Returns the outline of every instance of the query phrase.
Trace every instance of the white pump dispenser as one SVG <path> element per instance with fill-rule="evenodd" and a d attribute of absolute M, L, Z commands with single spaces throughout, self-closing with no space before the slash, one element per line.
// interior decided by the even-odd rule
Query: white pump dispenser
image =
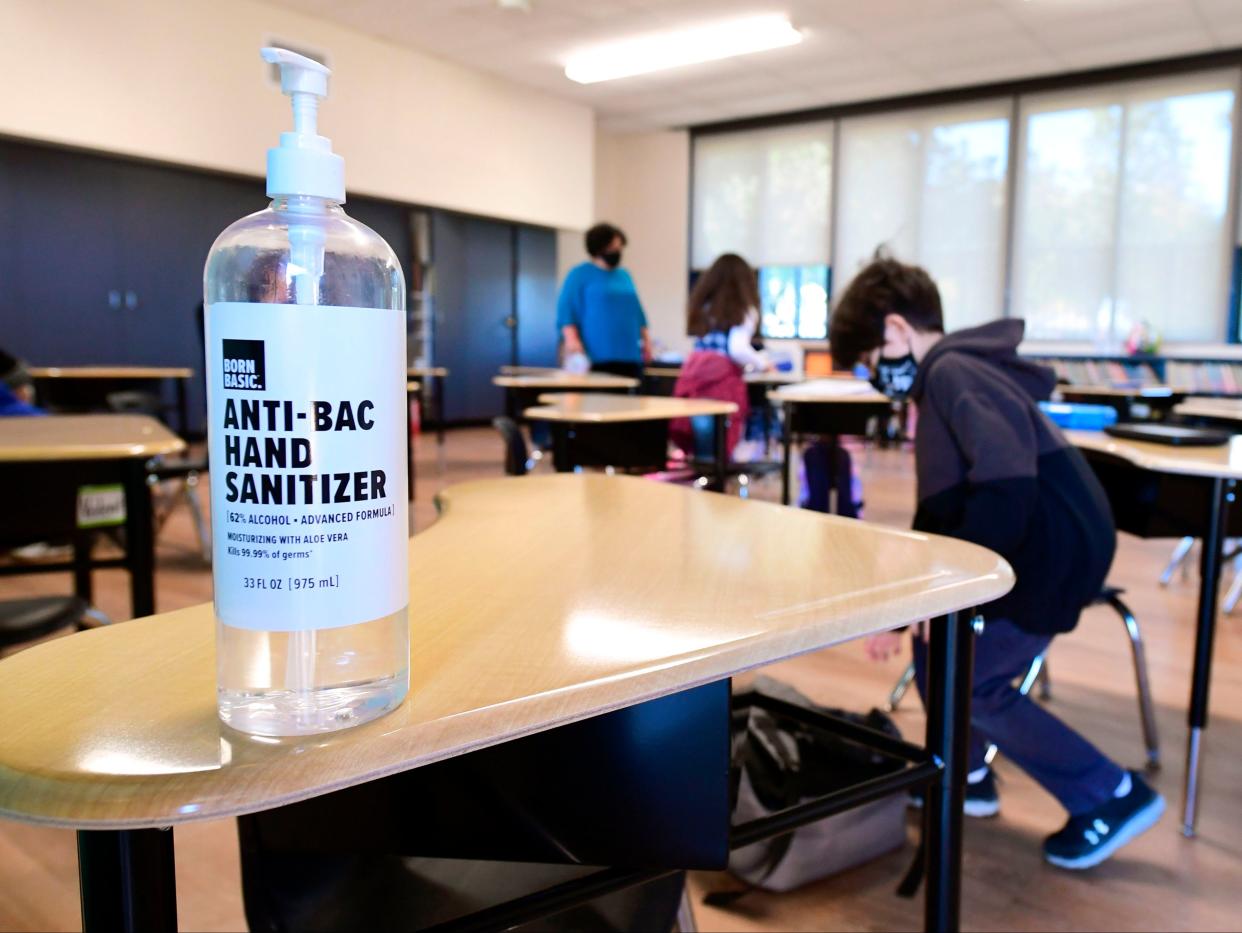
<path fill-rule="evenodd" d="M 331 141 L 317 132 L 317 113 L 319 101 L 328 96 L 328 79 L 331 73 L 327 67 L 305 56 L 283 49 L 267 47 L 260 52 L 264 60 L 280 67 L 282 92 L 291 97 L 295 130 L 280 134 L 280 145 L 267 152 L 267 196 L 272 197 L 298 195 L 320 197 L 340 203 L 345 202 L 344 159 L 332 151 Z"/>

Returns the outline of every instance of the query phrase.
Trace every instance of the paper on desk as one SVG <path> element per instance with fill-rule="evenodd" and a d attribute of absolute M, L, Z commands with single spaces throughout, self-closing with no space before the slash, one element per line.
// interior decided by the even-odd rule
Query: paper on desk
<path fill-rule="evenodd" d="M 872 394 L 876 392 L 875 388 L 866 380 L 848 378 L 824 378 L 802 382 L 790 387 L 791 391 L 796 390 L 799 396 L 811 395 L 827 398 Z M 775 394 L 780 395 L 780 389 Z"/>

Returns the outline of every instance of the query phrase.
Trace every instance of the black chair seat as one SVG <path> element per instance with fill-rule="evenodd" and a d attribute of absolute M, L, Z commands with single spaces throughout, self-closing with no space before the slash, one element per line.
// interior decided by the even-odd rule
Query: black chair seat
<path fill-rule="evenodd" d="M 50 596 L 0 601 L 0 648 L 6 647 L 37 639 L 63 628 L 77 625 L 89 607 L 85 601 L 75 596 Z"/>

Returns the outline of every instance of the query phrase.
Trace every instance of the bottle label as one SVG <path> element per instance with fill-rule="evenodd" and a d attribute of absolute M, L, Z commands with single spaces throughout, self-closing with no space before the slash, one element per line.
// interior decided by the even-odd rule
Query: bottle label
<path fill-rule="evenodd" d="M 347 307 L 221 302 L 207 308 L 207 373 L 214 594 L 217 617 L 227 625 L 250 630 L 293 631 L 331 628 L 369 621 L 394 613 L 408 604 L 407 423 L 405 318 L 401 311 Z"/>

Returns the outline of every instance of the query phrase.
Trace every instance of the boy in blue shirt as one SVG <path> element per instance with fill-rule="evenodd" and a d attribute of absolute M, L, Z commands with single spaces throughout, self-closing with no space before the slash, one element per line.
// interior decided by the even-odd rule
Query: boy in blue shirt
<path fill-rule="evenodd" d="M 601 223 L 588 230 L 585 237 L 586 250 L 591 259 L 573 267 L 563 283 L 558 301 L 557 322 L 564 344 L 565 356 L 583 352 L 591 361 L 592 370 L 637 378 L 641 377 L 643 363 L 651 357 L 646 318 L 629 272 L 619 267 L 627 240 L 623 231 L 611 224 Z"/>

